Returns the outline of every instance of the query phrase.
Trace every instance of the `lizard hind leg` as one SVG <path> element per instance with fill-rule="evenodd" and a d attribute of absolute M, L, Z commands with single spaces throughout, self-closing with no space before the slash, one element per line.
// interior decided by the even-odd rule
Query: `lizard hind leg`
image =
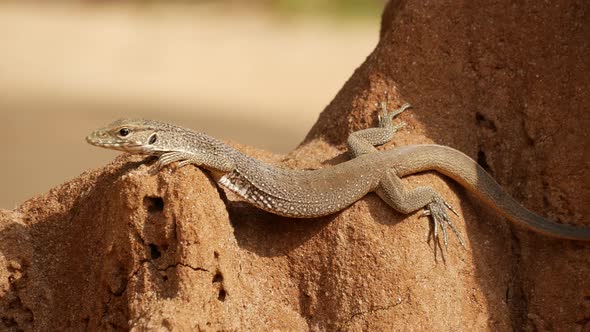
<path fill-rule="evenodd" d="M 381 102 L 381 110 L 378 116 L 379 123 L 378 127 L 363 129 L 350 134 L 347 141 L 349 151 L 354 158 L 364 154 L 371 153 L 376 151 L 375 146 L 384 144 L 390 141 L 395 133 L 400 129 L 406 126 L 406 122 L 401 122 L 398 124 L 393 124 L 393 118 L 400 114 L 412 106 L 409 104 L 405 104 L 399 108 L 391 112 L 387 111 L 387 101 Z"/>
<path fill-rule="evenodd" d="M 447 227 L 448 225 L 458 238 L 461 245 L 464 246 L 464 242 L 459 233 L 453 224 L 451 219 L 447 212 L 448 209 L 458 216 L 458 214 L 435 190 L 430 187 L 423 186 L 411 189 L 405 189 L 402 181 L 396 173 L 394 169 L 388 169 L 380 182 L 376 192 L 380 198 L 393 208 L 401 213 L 408 214 L 424 208 L 424 215 L 430 216 L 433 223 L 433 230 L 434 240 L 438 239 L 438 235 L 439 228 L 442 233 L 444 244 L 448 247 L 448 240 Z"/>

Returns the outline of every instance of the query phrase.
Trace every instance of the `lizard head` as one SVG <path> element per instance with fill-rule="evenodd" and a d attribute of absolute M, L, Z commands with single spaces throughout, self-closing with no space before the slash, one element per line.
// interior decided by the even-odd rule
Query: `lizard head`
<path fill-rule="evenodd" d="M 103 128 L 96 130 L 86 137 L 86 141 L 90 144 L 95 146 L 124 151 L 136 154 L 157 154 L 168 150 L 165 137 L 170 135 L 161 135 L 171 126 L 154 121 L 134 119 L 122 119 L 114 122 Z"/>

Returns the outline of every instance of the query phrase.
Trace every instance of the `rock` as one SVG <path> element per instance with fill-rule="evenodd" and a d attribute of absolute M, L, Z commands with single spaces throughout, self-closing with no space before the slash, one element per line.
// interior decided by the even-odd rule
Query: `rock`
<path fill-rule="evenodd" d="M 467 243 L 464 250 L 453 237 L 447 250 L 428 241 L 429 223 L 417 213 L 405 216 L 392 210 L 372 194 L 339 214 L 317 219 L 297 220 L 272 215 L 240 202 L 217 187 L 209 174 L 195 167 L 169 167 L 156 174 L 150 173 L 151 160 L 125 154 L 106 167 L 92 171 L 22 204 L 14 211 L 0 210 L 0 329 L 5 330 L 94 330 L 99 329 L 264 330 L 587 330 L 590 326 L 590 244 L 545 237 L 514 227 L 475 200 L 458 185 L 434 173 L 408 176 L 408 186 L 430 184 L 461 212 L 456 224 Z M 584 14 L 590 10 L 587 2 L 533 2 L 515 5 L 508 1 L 456 3 L 391 1 L 384 12 L 380 43 L 322 114 L 303 144 L 286 158 L 247 147 L 239 148 L 259 158 L 297 168 L 328 166 L 346 159 L 344 143 L 349 132 L 376 124 L 375 104 L 389 91 L 392 106 L 409 101 L 417 107 L 399 117 L 408 124 L 385 149 L 404 144 L 435 142 L 461 149 L 487 168 L 510 193 L 534 211 L 560 221 L 589 227 L 588 144 L 590 78 L 590 26 Z"/>

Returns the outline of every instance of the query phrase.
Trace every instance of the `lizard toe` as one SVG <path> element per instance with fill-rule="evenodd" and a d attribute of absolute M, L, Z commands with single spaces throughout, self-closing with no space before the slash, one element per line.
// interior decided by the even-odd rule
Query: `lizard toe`
<path fill-rule="evenodd" d="M 455 226 L 452 221 L 446 210 L 447 209 L 451 210 L 454 214 L 459 215 L 446 201 L 439 197 L 435 197 L 431 203 L 426 205 L 424 215 L 430 216 L 432 220 L 433 224 L 433 234 L 435 239 L 438 239 L 438 232 L 439 228 L 442 233 L 445 246 L 446 248 L 448 245 L 448 238 L 447 225 L 454 232 L 458 239 L 461 245 L 464 246 L 464 242 Z"/>

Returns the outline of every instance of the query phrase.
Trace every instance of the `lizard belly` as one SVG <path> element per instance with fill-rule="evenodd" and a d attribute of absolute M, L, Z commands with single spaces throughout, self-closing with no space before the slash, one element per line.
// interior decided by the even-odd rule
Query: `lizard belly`
<path fill-rule="evenodd" d="M 376 184 L 375 180 L 361 173 L 356 173 L 356 178 L 352 178 L 347 170 L 335 166 L 324 169 L 309 171 L 269 170 L 268 174 L 252 179 L 247 175 L 243 174 L 236 170 L 225 175 L 219 180 L 219 184 L 233 192 L 251 204 L 259 208 L 275 214 L 291 217 L 302 218 L 310 218 L 328 215 L 339 211 L 350 205 L 374 189 Z"/>

